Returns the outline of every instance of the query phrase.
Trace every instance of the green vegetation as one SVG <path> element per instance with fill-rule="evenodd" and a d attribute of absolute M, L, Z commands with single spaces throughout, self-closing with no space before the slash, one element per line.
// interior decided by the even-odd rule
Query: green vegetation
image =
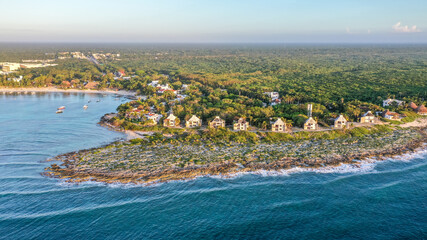
<path fill-rule="evenodd" d="M 144 101 L 138 101 L 120 106 L 118 110 L 120 115 L 114 124 L 125 129 L 142 130 L 151 124 L 142 117 L 137 118 L 125 116 L 135 107 L 141 108 L 142 114 L 150 112 L 153 106 L 155 111 L 165 116 L 170 109 L 182 121 L 194 114 L 201 118 L 205 124 L 217 115 L 226 120 L 227 126 L 239 117 L 245 117 L 251 125 L 261 129 L 268 129 L 272 120 L 281 117 L 290 125 L 300 128 L 307 118 L 307 103 L 313 103 L 313 116 L 321 126 L 329 126 L 339 114 L 344 114 L 348 121 L 357 121 L 363 113 L 369 110 L 373 112 L 383 111 L 382 100 L 391 97 L 403 100 L 407 103 L 426 104 L 427 94 L 427 47 L 423 45 L 381 46 L 299 46 L 261 45 L 235 46 L 222 45 L 214 46 L 204 45 L 193 47 L 185 45 L 175 46 L 140 46 L 136 45 L 110 46 L 45 46 L 41 45 L 30 49 L 17 46 L 6 46 L 0 50 L 0 61 L 19 61 L 23 59 L 49 59 L 57 57 L 60 51 L 80 51 L 87 56 L 95 52 L 109 52 L 120 53 L 120 59 L 104 59 L 97 65 L 85 59 L 57 59 L 58 66 L 43 68 L 23 69 L 10 75 L 0 75 L 0 86 L 11 86 L 18 87 L 31 86 L 38 87 L 55 85 L 64 87 L 63 81 L 69 81 L 74 88 L 83 88 L 85 83 L 93 81 L 99 82 L 98 88 L 113 88 L 133 90 L 149 97 Z M 170 91 L 160 94 L 150 83 L 156 79 L 161 84 L 167 84 L 187 96 L 183 99 L 174 101 L 175 95 Z M 406 106 L 391 106 L 390 110 L 406 115 L 404 122 L 413 121 L 417 116 Z M 270 98 L 263 93 L 267 91 L 279 92 L 282 102 L 272 107 Z M 8 77 L 23 75 L 23 80 L 19 82 L 9 81 Z M 124 72 L 126 77 L 117 78 L 114 74 L 120 71 Z M 189 85 L 188 89 L 182 89 L 183 84 Z"/>

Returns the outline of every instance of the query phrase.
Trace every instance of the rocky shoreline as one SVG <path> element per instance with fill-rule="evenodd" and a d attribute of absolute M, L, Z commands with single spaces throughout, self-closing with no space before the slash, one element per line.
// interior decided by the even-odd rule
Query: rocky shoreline
<path fill-rule="evenodd" d="M 229 176 L 237 173 L 252 172 L 263 170 L 276 171 L 298 167 L 303 168 L 318 168 L 330 166 L 338 166 L 342 164 L 358 164 L 359 160 L 374 158 L 381 160 L 398 155 L 416 151 L 427 141 L 427 128 L 413 128 L 409 129 L 398 129 L 393 132 L 369 135 L 359 138 L 350 138 L 330 140 L 309 140 L 294 142 L 266 143 L 248 145 L 231 143 L 217 145 L 213 144 L 168 143 L 157 144 L 118 142 L 98 148 L 79 151 L 61 155 L 49 160 L 62 162 L 61 166 L 54 164 L 47 168 L 43 175 L 56 178 L 60 178 L 73 183 L 92 181 L 111 183 L 125 183 L 146 184 L 179 180 L 193 179 L 200 176 L 213 175 Z"/>

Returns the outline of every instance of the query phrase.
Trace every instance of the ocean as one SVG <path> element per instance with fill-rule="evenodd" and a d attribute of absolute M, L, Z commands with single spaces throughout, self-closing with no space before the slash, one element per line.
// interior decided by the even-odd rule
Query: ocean
<path fill-rule="evenodd" d="M 112 95 L 72 93 L 47 93 L 32 95 L 0 95 L 0 239 L 427 239 L 427 152 L 423 151 L 380 162 L 368 161 L 358 167 L 346 165 L 340 167 L 315 170 L 296 169 L 280 172 L 264 172 L 237 175 L 230 178 L 204 177 L 187 181 L 176 181 L 148 186 L 94 183 L 69 184 L 60 179 L 47 178 L 40 174 L 50 163 L 44 160 L 62 153 L 99 146 L 126 137 L 122 133 L 110 131 L 96 124 L 104 113 L 113 112 L 123 99 L 118 100 Z M 67 106 L 63 114 L 55 114 L 56 107 Z M 86 111 L 82 107 L 86 104 L 90 105 Z"/>

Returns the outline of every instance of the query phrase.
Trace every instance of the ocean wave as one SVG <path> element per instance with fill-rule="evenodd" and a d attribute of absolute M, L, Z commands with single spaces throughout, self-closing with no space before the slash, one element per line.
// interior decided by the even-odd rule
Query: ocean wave
<path fill-rule="evenodd" d="M 124 205 L 143 203 L 154 201 L 165 197 L 163 196 L 159 197 L 152 197 L 148 199 L 141 199 L 125 201 L 120 201 L 113 203 L 109 203 L 94 205 L 85 206 L 77 207 L 73 207 L 66 209 L 55 211 L 46 212 L 29 214 L 25 213 L 1 214 L 0 215 L 0 220 L 9 220 L 32 219 L 36 219 L 41 218 L 61 216 L 71 214 L 86 212 L 95 211 L 95 210 L 112 208 L 126 206 Z"/>
<path fill-rule="evenodd" d="M 368 190 L 380 190 L 395 186 L 401 184 L 405 182 L 401 180 L 397 180 L 399 181 L 396 181 L 380 185 L 380 186 L 373 187 L 369 187 Z"/>
<path fill-rule="evenodd" d="M 36 191 L 26 191 L 4 192 L 0 192 L 0 196 L 17 195 L 38 195 L 54 193 L 65 192 L 82 190 L 86 190 L 91 188 L 93 187 L 80 187 L 76 188 L 61 188 L 48 190 Z"/>

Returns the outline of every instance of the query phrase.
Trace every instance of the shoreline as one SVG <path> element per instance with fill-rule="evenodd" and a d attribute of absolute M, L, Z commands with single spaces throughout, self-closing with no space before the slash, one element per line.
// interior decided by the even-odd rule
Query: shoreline
<path fill-rule="evenodd" d="M 136 96 L 136 92 L 124 90 L 103 90 L 81 89 L 62 89 L 54 87 L 44 87 L 36 88 L 32 87 L 28 88 L 14 88 L 0 87 L 0 93 L 6 93 L 13 92 L 11 93 L 24 92 L 36 92 L 57 93 L 79 93 L 100 94 L 115 94 L 125 96 L 132 96 L 132 97 Z"/>
<path fill-rule="evenodd" d="M 239 174 L 256 174 L 260 172 L 282 172 L 300 168 L 309 170 L 338 167 L 344 164 L 350 164 L 356 166 L 362 163 L 368 159 L 373 159 L 380 161 L 405 154 L 426 150 L 427 134 L 427 128 L 415 130 L 420 133 L 420 137 L 412 139 L 402 145 L 395 146 L 385 149 L 360 149 L 361 153 L 357 151 L 350 154 L 336 155 L 328 159 L 322 158 L 304 158 L 286 157 L 269 162 L 248 161 L 242 165 L 237 159 L 228 161 L 216 162 L 202 166 L 197 166 L 193 165 L 180 168 L 172 167 L 141 171 L 124 170 L 118 171 L 110 171 L 93 167 L 81 166 L 74 164 L 87 153 L 101 148 L 90 149 L 81 151 L 63 154 L 51 159 L 53 161 L 59 161 L 63 163 L 64 168 L 54 164 L 47 168 L 43 175 L 50 177 L 63 179 L 67 182 L 73 183 L 77 183 L 90 181 L 95 182 L 101 182 L 109 184 L 119 183 L 126 184 L 130 183 L 135 184 L 153 184 L 157 183 L 181 180 L 189 180 L 205 176 L 232 177 Z M 105 145 L 106 149 L 113 145 Z M 305 149 L 310 151 L 313 149 Z"/>

